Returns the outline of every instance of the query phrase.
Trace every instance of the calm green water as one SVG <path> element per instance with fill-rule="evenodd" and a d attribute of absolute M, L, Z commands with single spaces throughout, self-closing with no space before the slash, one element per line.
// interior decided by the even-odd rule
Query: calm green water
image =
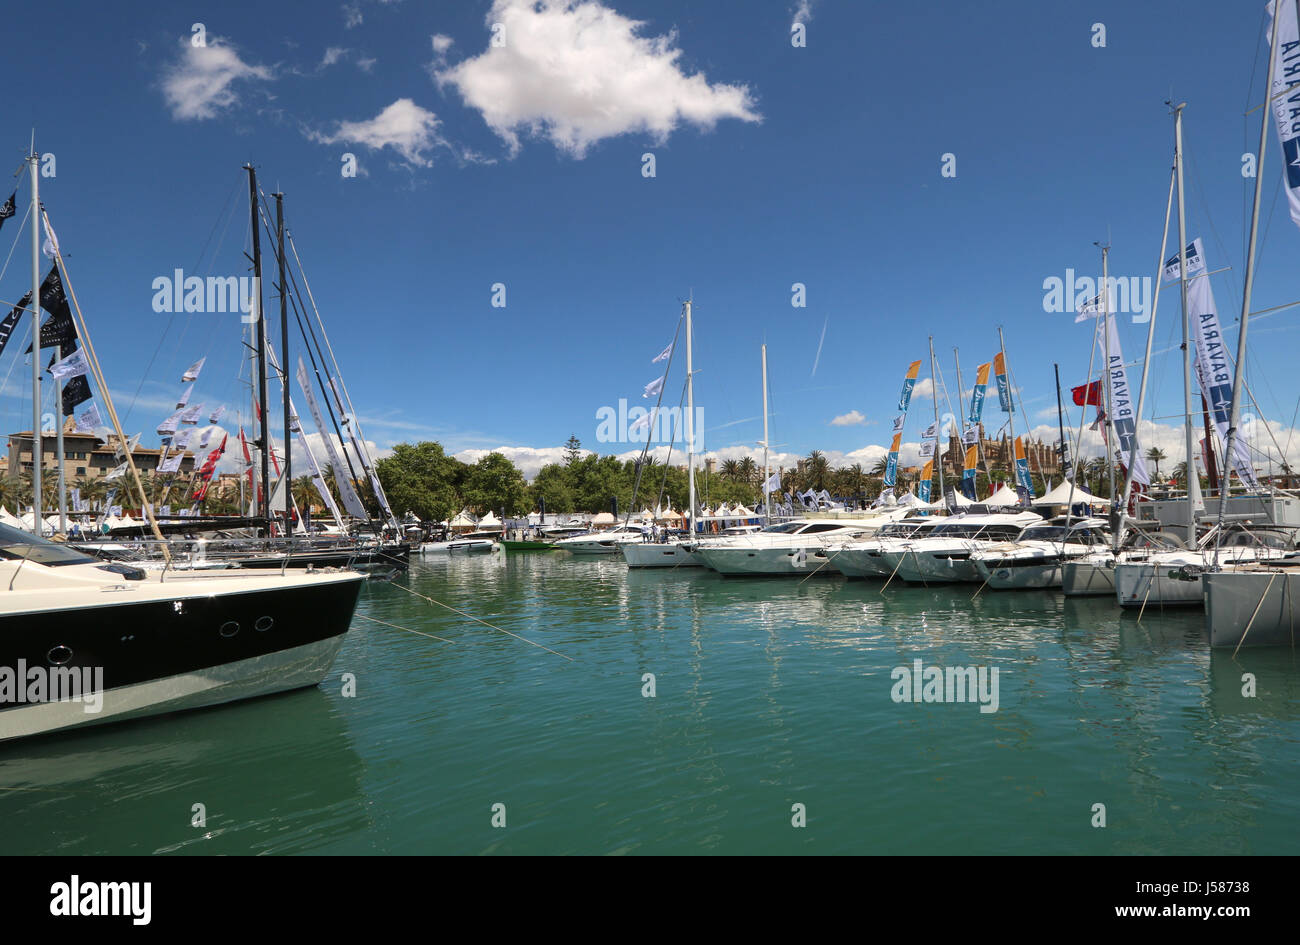
<path fill-rule="evenodd" d="M 971 601 L 972 587 L 932 590 L 829 579 L 728 579 L 698 570 L 629 573 L 620 560 L 582 560 L 557 552 L 432 560 L 415 564 L 407 580 L 419 591 L 573 658 L 571 662 L 374 581 L 362 593 L 359 614 L 447 638 L 449 644 L 358 618 L 332 674 L 320 688 L 236 705 L 0 747 L 0 853 L 1085 853 L 1300 853 L 1300 659 L 1288 651 L 1218 653 L 1205 646 L 1201 613 L 1148 613 L 1140 624 L 1104 599 L 1067 599 L 1054 592 L 988 593 Z M 895 704 L 890 670 L 919 658 L 927 665 L 999 667 L 999 711 L 982 715 L 975 704 Z M 1242 698 L 1242 673 L 1257 676 L 1258 698 Z M 195 803 L 206 805 L 206 828 L 190 826 Z M 341 674 L 356 674 L 356 697 L 341 693 Z M 1107 827 L 1090 826 L 1096 803 L 1106 804 Z M 791 827 L 795 803 L 806 805 L 807 827 Z M 655 673 L 657 695 L 642 697 L 643 673 Z M 506 806 L 506 827 L 490 825 L 496 803 Z"/>

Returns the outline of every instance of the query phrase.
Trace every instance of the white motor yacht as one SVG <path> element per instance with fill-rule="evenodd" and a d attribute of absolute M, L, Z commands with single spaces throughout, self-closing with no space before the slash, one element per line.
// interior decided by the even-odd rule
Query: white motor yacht
<path fill-rule="evenodd" d="M 972 553 L 971 560 L 985 586 L 990 589 L 1001 590 L 1055 588 L 1062 586 L 1062 567 L 1064 563 L 1098 550 L 1106 545 L 1109 539 L 1105 521 L 1097 518 L 1080 519 L 1061 517 L 1048 522 L 1029 526 L 1012 542 L 992 545 Z"/>
<path fill-rule="evenodd" d="M 888 521 L 888 516 L 881 516 L 876 520 L 815 520 L 799 519 L 766 527 L 752 534 L 701 541 L 693 552 L 706 566 L 726 575 L 807 575 L 814 572 L 835 573 L 833 569 L 821 567 L 828 563 L 831 550 L 848 541 L 873 533 Z M 907 510 L 899 510 L 896 517 L 904 516 Z"/>
<path fill-rule="evenodd" d="M 897 521 L 882 527 L 870 537 L 847 542 L 831 553 L 831 565 L 849 578 L 887 577 L 892 573 L 884 564 L 884 555 L 905 540 L 926 535 L 948 520 L 942 516 L 916 516 Z"/>
<path fill-rule="evenodd" d="M 621 525 L 604 531 L 592 532 L 561 539 L 555 542 L 556 547 L 577 555 L 618 554 L 623 544 L 644 542 L 644 536 L 639 526 Z"/>
<path fill-rule="evenodd" d="M 930 585 L 959 582 L 976 582 L 982 580 L 971 560 L 972 553 L 1018 538 L 1027 526 L 1042 522 L 1042 517 L 1032 512 L 1023 511 L 1010 513 L 960 513 L 950 516 L 937 527 L 921 535 L 896 543 L 882 556 L 884 565 L 906 583 Z"/>

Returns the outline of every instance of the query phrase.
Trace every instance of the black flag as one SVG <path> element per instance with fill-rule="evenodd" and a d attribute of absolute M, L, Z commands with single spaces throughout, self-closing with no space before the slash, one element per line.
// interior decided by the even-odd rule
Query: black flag
<path fill-rule="evenodd" d="M 2 353 L 21 316 L 32 298 L 29 291 L 5 318 L 0 323 L 0 353 Z"/>
<path fill-rule="evenodd" d="M 62 346 L 66 348 L 77 336 L 70 309 L 59 275 L 57 266 L 53 266 L 40 287 L 41 307 L 51 314 L 41 327 L 41 347 Z M 26 353 L 30 353 L 32 349 L 30 345 Z M 74 349 L 69 348 L 67 353 Z"/>
<path fill-rule="evenodd" d="M 16 190 L 0 208 L 0 226 L 2 226 L 5 220 L 15 215 L 16 209 L 15 204 Z"/>
<path fill-rule="evenodd" d="M 62 414 L 66 417 L 72 415 L 78 405 L 92 398 L 86 375 L 79 375 L 72 378 L 62 387 Z"/>

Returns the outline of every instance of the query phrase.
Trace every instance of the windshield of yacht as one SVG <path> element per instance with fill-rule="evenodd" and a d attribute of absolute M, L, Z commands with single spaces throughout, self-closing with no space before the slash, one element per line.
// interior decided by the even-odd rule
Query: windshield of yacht
<path fill-rule="evenodd" d="M 0 557 L 7 559 L 25 559 L 38 564 L 53 566 L 94 563 L 97 559 L 61 543 L 57 543 L 7 525 L 0 524 Z"/>
<path fill-rule="evenodd" d="M 1077 544 L 1093 544 L 1104 543 L 1105 539 L 1090 528 L 1073 527 L 1067 530 L 1065 526 L 1045 525 L 1027 527 L 1020 535 L 1018 541 L 1034 541 L 1067 542 Z"/>
<path fill-rule="evenodd" d="M 762 529 L 763 534 L 787 534 L 796 532 L 802 528 L 807 523 L 797 521 L 767 526 Z"/>

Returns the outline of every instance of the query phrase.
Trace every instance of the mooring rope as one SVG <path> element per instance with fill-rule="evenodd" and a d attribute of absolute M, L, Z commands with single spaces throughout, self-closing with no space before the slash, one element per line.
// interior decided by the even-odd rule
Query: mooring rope
<path fill-rule="evenodd" d="M 459 615 L 507 635 L 544 650 L 571 662 L 575 662 L 573 658 L 520 635 L 494 625 L 472 615 L 459 610 L 442 602 L 421 594 L 408 587 L 394 583 L 390 585 L 399 588 L 432 604 L 438 605 Z"/>

